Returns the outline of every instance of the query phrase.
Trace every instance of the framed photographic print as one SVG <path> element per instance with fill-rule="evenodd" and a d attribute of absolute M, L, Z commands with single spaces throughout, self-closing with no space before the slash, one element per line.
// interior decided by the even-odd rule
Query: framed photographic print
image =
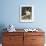
<path fill-rule="evenodd" d="M 34 21 L 34 9 L 33 5 L 21 5 L 20 8 L 20 22 L 30 22 Z"/>

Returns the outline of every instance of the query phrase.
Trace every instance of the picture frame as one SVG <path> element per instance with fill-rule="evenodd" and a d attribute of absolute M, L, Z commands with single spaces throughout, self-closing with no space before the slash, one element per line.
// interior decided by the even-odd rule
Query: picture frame
<path fill-rule="evenodd" d="M 33 22 L 34 20 L 34 6 L 32 5 L 21 5 L 20 8 L 20 22 Z"/>

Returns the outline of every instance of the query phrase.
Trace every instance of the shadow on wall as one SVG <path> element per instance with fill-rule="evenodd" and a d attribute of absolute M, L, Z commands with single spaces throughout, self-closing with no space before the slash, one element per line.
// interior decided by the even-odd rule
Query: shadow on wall
<path fill-rule="evenodd" d="M 0 24 L 0 43 L 2 43 L 2 38 L 3 34 L 1 34 L 7 30 L 5 30 L 3 29 L 7 27 L 3 24 Z"/>

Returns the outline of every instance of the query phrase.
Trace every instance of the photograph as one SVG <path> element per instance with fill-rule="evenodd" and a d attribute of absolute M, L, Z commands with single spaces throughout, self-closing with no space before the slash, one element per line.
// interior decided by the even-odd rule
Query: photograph
<path fill-rule="evenodd" d="M 33 10 L 33 6 L 32 5 L 28 6 L 30 5 L 22 5 L 20 8 L 20 21 L 23 22 L 32 22 L 33 18 L 33 13 L 34 15 Z"/>

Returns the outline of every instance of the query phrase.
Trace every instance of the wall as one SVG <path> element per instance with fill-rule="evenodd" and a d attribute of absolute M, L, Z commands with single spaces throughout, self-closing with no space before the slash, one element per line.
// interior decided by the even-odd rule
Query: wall
<path fill-rule="evenodd" d="M 12 24 L 17 28 L 25 28 L 34 27 L 38 27 L 40 25 L 42 27 L 46 28 L 46 20 L 45 22 L 46 18 L 46 12 L 45 14 L 46 10 L 46 4 L 45 6 L 46 2 L 45 0 L 40 1 L 42 0 L 0 0 L 1 8 L 0 21 L 0 26 L 2 24 L 6 26 L 10 24 Z M 34 11 L 35 21 L 30 23 L 21 23 L 19 19 L 20 11 L 20 5 L 24 5 L 22 4 L 26 5 L 25 4 L 31 5 L 31 3 L 34 7 Z"/>

